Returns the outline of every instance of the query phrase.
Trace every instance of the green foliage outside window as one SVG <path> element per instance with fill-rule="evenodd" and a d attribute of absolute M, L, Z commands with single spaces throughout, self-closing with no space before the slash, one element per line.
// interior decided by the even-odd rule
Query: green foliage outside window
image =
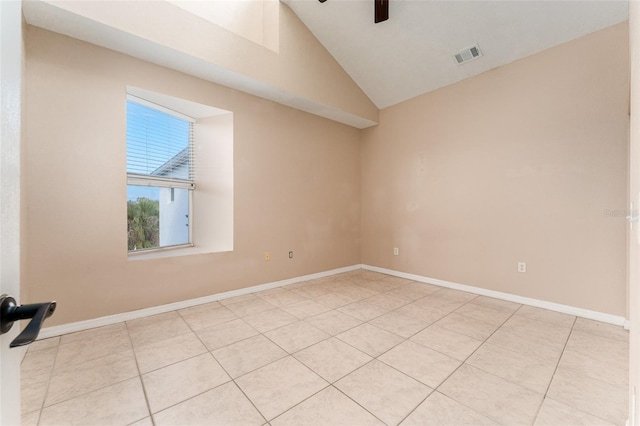
<path fill-rule="evenodd" d="M 128 251 L 159 247 L 159 201 L 146 198 L 139 198 L 135 201 L 128 200 L 127 205 L 128 233 Z"/>

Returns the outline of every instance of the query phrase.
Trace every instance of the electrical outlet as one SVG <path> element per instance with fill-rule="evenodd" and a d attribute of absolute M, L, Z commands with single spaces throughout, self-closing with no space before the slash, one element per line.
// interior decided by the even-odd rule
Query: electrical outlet
<path fill-rule="evenodd" d="M 289 258 L 292 259 L 293 259 L 293 251 L 289 251 Z"/>
<path fill-rule="evenodd" d="M 394 248 L 393 250 L 393 254 L 396 256 L 400 255 L 399 254 L 399 248 Z"/>
<path fill-rule="evenodd" d="M 524 262 L 518 262 L 518 272 L 526 272 L 526 263 Z"/>
<path fill-rule="evenodd" d="M 269 251 L 265 251 L 264 256 L 265 261 L 269 261 L 270 259 L 270 253 Z"/>

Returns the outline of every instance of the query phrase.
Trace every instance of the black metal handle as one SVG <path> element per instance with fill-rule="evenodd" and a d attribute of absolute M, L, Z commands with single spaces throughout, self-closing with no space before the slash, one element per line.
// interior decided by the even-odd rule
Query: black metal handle
<path fill-rule="evenodd" d="M 53 314 L 56 308 L 56 301 L 41 303 L 24 305 L 18 306 L 14 298 L 3 294 L 0 298 L 0 334 L 4 334 L 11 329 L 15 321 L 27 319 L 32 319 L 25 329 L 10 343 L 10 347 L 14 347 L 26 345 L 31 343 L 36 339 L 45 320 Z"/>

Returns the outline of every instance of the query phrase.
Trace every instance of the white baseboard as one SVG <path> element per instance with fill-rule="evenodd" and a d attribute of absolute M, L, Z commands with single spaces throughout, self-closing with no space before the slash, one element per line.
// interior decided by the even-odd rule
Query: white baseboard
<path fill-rule="evenodd" d="M 390 275 L 439 286 L 504 300 L 559 312 L 615 325 L 623 326 L 628 330 L 628 321 L 624 317 L 551 302 L 511 294 L 442 280 L 392 270 L 368 265 L 362 265 L 363 269 Z"/>
<path fill-rule="evenodd" d="M 288 279 L 225 292 L 203 297 L 128 312 L 106 316 L 88 320 L 70 323 L 57 326 L 47 327 L 43 328 L 39 334 L 38 340 L 62 335 L 117 323 L 186 308 L 233 297 L 270 289 L 306 281 L 330 276 L 355 270 L 361 269 L 363 266 L 358 264 L 350 266 Z"/>
<path fill-rule="evenodd" d="M 551 302 L 476 287 L 397 271 L 368 265 L 358 265 L 350 266 L 322 272 L 225 292 L 203 297 L 148 308 L 50 327 L 43 328 L 39 335 L 38 340 L 62 335 L 117 323 L 186 308 L 238 296 L 338 274 L 360 269 L 363 269 L 416 281 L 490 297 L 573 315 L 624 327 L 627 330 L 630 322 L 623 317 Z"/>

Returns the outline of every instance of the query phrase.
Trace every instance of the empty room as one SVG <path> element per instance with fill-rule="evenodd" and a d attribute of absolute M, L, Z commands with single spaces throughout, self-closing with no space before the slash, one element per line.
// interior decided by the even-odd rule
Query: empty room
<path fill-rule="evenodd" d="M 640 426 L 640 327 L 640 5 L 635 1 L 232 0 L 66 1 L 0 1 L 0 331 L 0 425 L 617 425 Z"/>

